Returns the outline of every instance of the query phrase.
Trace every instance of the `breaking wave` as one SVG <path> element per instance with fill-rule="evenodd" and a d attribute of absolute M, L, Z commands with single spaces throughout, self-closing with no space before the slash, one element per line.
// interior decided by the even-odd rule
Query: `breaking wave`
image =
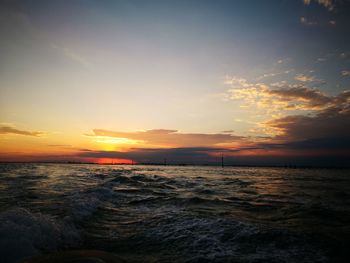
<path fill-rule="evenodd" d="M 80 240 L 79 232 L 74 225 L 68 222 L 60 221 L 48 215 L 37 213 L 33 213 L 26 209 L 22 208 L 15 208 L 0 214 L 0 238 L 1 258 L 2 262 L 16 262 L 21 259 L 41 253 L 74 246 L 78 244 Z"/>

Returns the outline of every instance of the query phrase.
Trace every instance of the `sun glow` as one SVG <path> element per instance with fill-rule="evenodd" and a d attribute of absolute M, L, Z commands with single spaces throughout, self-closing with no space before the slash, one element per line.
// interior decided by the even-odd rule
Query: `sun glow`
<path fill-rule="evenodd" d="M 94 142 L 99 144 L 99 148 L 101 148 L 106 151 L 121 150 L 129 147 L 132 145 L 137 145 L 141 143 L 142 143 L 142 141 L 130 139 L 128 138 L 122 138 L 103 136 L 96 136 L 93 141 Z"/>
<path fill-rule="evenodd" d="M 114 144 L 122 144 L 127 145 L 140 144 L 141 142 L 142 141 L 136 140 L 125 138 L 114 138 L 106 136 L 96 136 L 95 142 L 101 143 Z"/>
<path fill-rule="evenodd" d="M 135 163 L 131 160 L 127 159 L 109 158 L 97 158 L 99 159 L 95 159 L 94 162 L 98 164 L 132 164 Z"/>

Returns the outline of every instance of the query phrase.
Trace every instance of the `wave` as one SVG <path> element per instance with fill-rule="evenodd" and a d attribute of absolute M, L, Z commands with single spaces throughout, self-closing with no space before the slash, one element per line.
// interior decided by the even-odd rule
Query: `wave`
<path fill-rule="evenodd" d="M 326 258 L 317 248 L 313 247 L 305 237 L 285 230 L 273 229 L 263 229 L 252 224 L 244 223 L 231 219 L 217 219 L 189 217 L 180 219 L 177 217 L 169 217 L 165 220 L 157 223 L 156 227 L 148 228 L 141 234 L 133 238 L 139 247 L 146 250 L 156 247 L 158 251 L 166 251 L 172 250 L 174 254 L 183 256 L 177 260 L 183 262 L 288 262 L 325 262 Z M 166 254 L 161 257 L 166 257 Z"/>
<path fill-rule="evenodd" d="M 102 186 L 75 193 L 68 198 L 71 211 L 71 215 L 70 215 L 75 222 L 78 222 L 82 220 L 86 220 L 88 218 L 105 202 L 111 198 L 115 195 L 113 189 L 110 187 Z"/>
<path fill-rule="evenodd" d="M 33 213 L 26 209 L 22 208 L 14 208 L 8 211 L 0 213 L 0 252 L 2 262 L 7 263 L 17 262 L 22 259 L 39 254 L 43 251 L 55 251 L 60 248 L 72 247 L 78 244 L 80 240 L 79 232 L 73 224 L 64 220 L 60 221 L 48 215 L 37 213 Z"/>
<path fill-rule="evenodd" d="M 78 225 L 83 221 L 91 217 L 102 204 L 113 197 L 114 193 L 112 189 L 113 185 L 109 184 L 102 186 L 98 186 L 85 190 L 65 195 L 65 202 L 68 209 L 68 214 L 61 219 L 47 214 L 33 212 L 25 208 L 19 207 L 15 207 L 9 210 L 0 213 L 0 246 L 1 262 L 7 263 L 11 263 L 46 252 L 52 252 L 61 249 L 76 247 L 81 241 L 81 231 Z"/>

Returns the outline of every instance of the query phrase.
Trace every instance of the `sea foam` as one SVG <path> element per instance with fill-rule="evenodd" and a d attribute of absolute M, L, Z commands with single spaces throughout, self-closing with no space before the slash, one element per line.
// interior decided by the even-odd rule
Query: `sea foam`
<path fill-rule="evenodd" d="M 55 219 L 51 216 L 39 213 L 33 213 L 26 209 L 22 208 L 14 208 L 8 211 L 0 213 L 0 252 L 2 262 L 17 262 L 24 258 L 36 255 L 43 251 L 54 251 L 60 248 L 71 247 L 79 243 L 79 231 L 71 223 Z"/>

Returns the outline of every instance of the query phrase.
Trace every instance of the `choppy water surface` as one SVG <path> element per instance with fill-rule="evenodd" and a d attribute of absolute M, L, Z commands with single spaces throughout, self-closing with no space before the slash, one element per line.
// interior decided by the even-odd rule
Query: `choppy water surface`
<path fill-rule="evenodd" d="M 265 168 L 211 167 L 71 165 L 37 164 L 2 164 L 0 168 L 0 249 L 2 262 L 18 262 L 25 257 L 68 249 L 96 249 L 116 253 L 131 262 L 335 262 L 345 262 L 349 256 L 347 244 L 350 240 L 350 170 Z"/>

